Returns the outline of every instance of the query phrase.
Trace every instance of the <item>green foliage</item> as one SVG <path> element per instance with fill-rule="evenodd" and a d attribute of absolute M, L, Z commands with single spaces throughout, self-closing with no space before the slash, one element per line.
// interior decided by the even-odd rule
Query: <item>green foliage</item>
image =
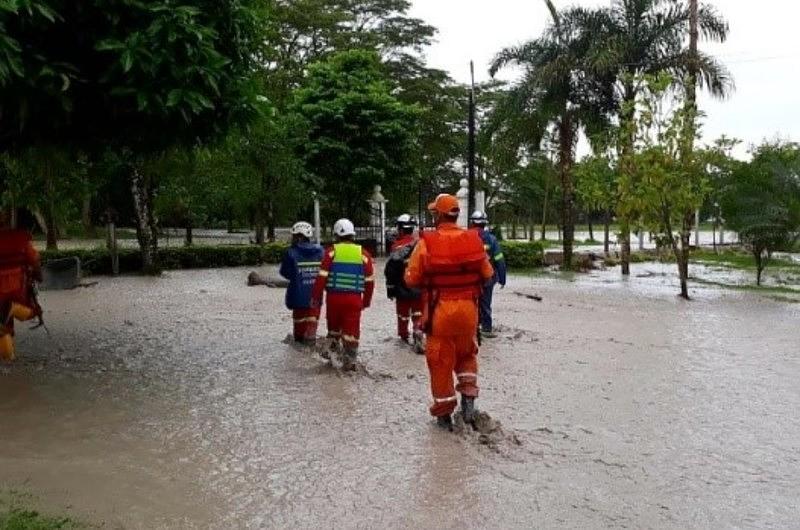
<path fill-rule="evenodd" d="M 754 151 L 752 162 L 738 166 L 730 176 L 730 182 L 722 194 L 721 207 L 728 227 L 738 232 L 742 242 L 749 246 L 756 261 L 757 282 L 760 283 L 762 272 L 775 250 L 790 250 L 800 236 L 800 145 L 789 143 L 763 144 Z"/>
<path fill-rule="evenodd" d="M 502 244 L 503 253 L 508 267 L 512 269 L 522 269 L 540 267 L 544 265 L 544 245 L 540 242 L 526 242 L 504 241 Z"/>
<path fill-rule="evenodd" d="M 163 248 L 158 250 L 159 265 L 166 270 L 227 267 L 252 266 L 264 264 L 278 264 L 289 246 L 285 243 L 272 243 L 264 245 L 228 245 Z M 77 256 L 81 261 L 83 272 L 88 275 L 111 275 L 111 258 L 107 249 L 99 248 L 97 249 L 79 249 L 56 251 L 42 251 L 42 257 L 44 261 Z M 120 272 L 125 273 L 139 272 L 142 268 L 141 251 L 133 249 L 119 249 Z"/>
<path fill-rule="evenodd" d="M 82 526 L 68 518 L 52 517 L 46 516 L 32 510 L 19 509 L 15 508 L 0 514 L 0 529 L 5 530 L 64 530 L 81 528 Z"/>
<path fill-rule="evenodd" d="M 417 109 L 401 102 L 391 94 L 391 86 L 382 69 L 378 56 L 373 53 L 362 51 L 352 51 L 339 54 L 311 68 L 306 86 L 298 91 L 294 108 L 308 123 L 308 137 L 300 147 L 309 173 L 319 185 L 325 197 L 338 213 L 352 218 L 364 210 L 363 206 L 376 184 L 388 189 L 410 179 L 414 182 L 411 166 L 415 149 Z"/>
<path fill-rule="evenodd" d="M 616 206 L 618 186 L 618 174 L 610 157 L 602 155 L 586 156 L 575 168 L 576 184 L 576 192 L 580 203 L 589 211 L 601 211 L 614 210 Z"/>

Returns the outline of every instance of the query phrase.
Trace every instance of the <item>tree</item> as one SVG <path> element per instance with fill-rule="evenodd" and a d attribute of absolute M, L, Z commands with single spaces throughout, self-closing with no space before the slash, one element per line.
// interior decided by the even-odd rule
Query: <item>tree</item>
<path fill-rule="evenodd" d="M 764 144 L 754 150 L 752 162 L 739 164 L 730 177 L 730 183 L 723 189 L 721 203 L 723 214 L 731 228 L 739 232 L 741 241 L 747 245 L 754 257 L 757 271 L 757 284 L 761 285 L 763 271 L 775 250 L 789 250 L 800 235 L 800 144 L 775 142 Z"/>
<path fill-rule="evenodd" d="M 304 158 L 306 169 L 310 176 L 318 180 L 322 192 L 337 213 L 355 218 L 372 191 L 374 184 L 389 188 L 407 181 L 414 175 L 409 166 L 414 157 L 416 134 L 417 108 L 401 103 L 391 92 L 392 88 L 383 71 L 377 54 L 365 51 L 342 52 L 311 68 L 306 86 L 297 92 L 294 109 L 306 121 L 308 128 L 307 138 L 299 148 Z"/>
<path fill-rule="evenodd" d="M 3 20 L 4 38 L 26 43 L 18 60 L 23 75 L 15 75 L 3 86 L 1 106 L 3 110 L 18 106 L 0 133 L 9 146 L 47 145 L 84 148 L 91 154 L 111 146 L 126 163 L 137 220 L 137 232 L 145 268 L 154 268 L 157 245 L 156 221 L 153 209 L 157 175 L 148 172 L 148 160 L 180 145 L 193 145 L 225 132 L 232 124 L 252 116 L 255 108 L 251 79 L 263 40 L 259 37 L 263 3 L 259 0 L 184 0 L 179 6 L 168 0 L 159 0 L 145 3 L 127 0 L 112 3 L 95 0 L 87 2 L 53 2 L 56 8 L 44 13 L 40 9 L 12 22 Z M 41 86 L 31 84 L 38 78 L 45 78 Z"/>
<path fill-rule="evenodd" d="M 627 113 L 633 117 L 629 122 L 623 123 L 620 134 L 634 138 L 634 154 L 630 157 L 630 170 L 620 175 L 620 189 L 619 210 L 626 219 L 639 222 L 672 250 L 678 265 L 681 297 L 688 300 L 688 269 L 691 230 L 693 225 L 692 213 L 701 206 L 710 189 L 706 172 L 706 161 L 693 150 L 688 157 L 684 150 L 685 121 L 694 118 L 686 108 L 678 105 L 677 109 L 669 112 L 662 109 L 664 94 L 672 82 L 670 76 L 645 77 L 639 82 L 648 89 L 642 91 L 632 112 Z"/>
<path fill-rule="evenodd" d="M 563 240 L 564 267 L 568 269 L 572 266 L 575 214 L 575 192 L 573 178 L 574 152 L 581 126 L 593 130 L 605 127 L 605 117 L 611 104 L 610 82 L 598 76 L 590 54 L 598 25 L 602 19 L 597 11 L 572 8 L 558 13 L 551 0 L 545 1 L 553 19 L 542 36 L 519 47 L 503 49 L 494 59 L 490 71 L 493 75 L 500 69 L 509 65 L 520 65 L 526 72 L 513 89 L 512 101 L 518 102 L 521 110 L 534 108 L 539 128 L 533 135 L 541 140 L 544 128 L 554 125 L 558 144 L 557 161 L 561 192 L 561 222 L 564 231 Z"/>
<path fill-rule="evenodd" d="M 580 203 L 584 205 L 590 214 L 594 211 L 599 211 L 603 213 L 604 225 L 604 251 L 607 256 L 609 252 L 609 236 L 612 213 L 616 209 L 618 194 L 618 174 L 613 162 L 608 155 L 596 154 L 586 157 L 577 164 L 575 169 L 576 181 L 576 190 Z"/>
<path fill-rule="evenodd" d="M 669 73 L 676 88 L 688 86 L 684 82 L 689 76 L 695 80 L 690 83 L 693 90 L 696 82 L 709 89 L 713 96 L 722 97 L 732 88 L 732 81 L 729 72 L 712 57 L 697 50 L 697 42 L 700 36 L 711 41 L 724 42 L 728 32 L 728 25 L 711 6 L 694 3 L 696 10 L 690 9 L 685 3 L 672 0 L 613 0 L 609 8 L 603 10 L 603 21 L 598 26 L 592 59 L 594 66 L 614 72 L 615 93 L 618 104 L 616 112 L 619 123 L 630 122 L 637 97 L 648 88 L 640 82 L 644 76 Z M 633 171 L 630 161 L 633 154 L 634 139 L 630 136 L 623 136 L 619 138 L 618 152 L 621 173 Z M 630 231 L 628 220 L 622 217 L 622 272 L 629 275 Z M 684 44 L 692 33 L 693 48 L 687 51 Z M 694 107 L 694 98 L 686 97 L 687 105 Z M 692 132 L 684 131 L 684 139 L 694 137 Z M 696 27 L 698 31 L 691 32 L 691 27 Z M 697 25 L 689 24 L 694 19 Z"/>

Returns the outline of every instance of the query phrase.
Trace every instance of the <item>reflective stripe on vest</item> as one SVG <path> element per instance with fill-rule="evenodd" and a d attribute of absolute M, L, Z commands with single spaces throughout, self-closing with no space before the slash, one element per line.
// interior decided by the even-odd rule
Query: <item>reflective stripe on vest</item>
<path fill-rule="evenodd" d="M 317 276 L 318 276 L 321 263 L 320 261 L 305 261 L 303 262 L 298 262 L 297 265 L 301 280 L 304 285 L 312 286 L 315 281 Z"/>
<path fill-rule="evenodd" d="M 362 250 L 361 246 L 353 243 L 344 243 L 334 245 L 334 255 L 329 277 L 327 283 L 327 290 L 337 292 L 360 293 L 364 293 L 365 273 Z"/>

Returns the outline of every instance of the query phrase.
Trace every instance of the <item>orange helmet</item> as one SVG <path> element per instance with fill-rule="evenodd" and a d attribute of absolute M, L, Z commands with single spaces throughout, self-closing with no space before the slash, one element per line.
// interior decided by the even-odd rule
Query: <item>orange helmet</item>
<path fill-rule="evenodd" d="M 448 194 L 441 194 L 436 197 L 435 202 L 428 204 L 428 210 L 445 215 L 452 216 L 456 216 L 460 213 L 460 208 L 458 200 L 455 196 Z"/>

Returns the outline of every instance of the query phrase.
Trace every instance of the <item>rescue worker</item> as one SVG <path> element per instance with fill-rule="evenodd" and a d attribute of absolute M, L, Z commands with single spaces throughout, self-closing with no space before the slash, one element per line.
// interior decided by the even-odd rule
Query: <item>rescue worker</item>
<path fill-rule="evenodd" d="M 362 310 L 370 307 L 374 291 L 374 263 L 369 253 L 355 242 L 355 227 L 349 219 L 339 219 L 334 226 L 335 244 L 325 252 L 312 294 L 312 307 L 321 307 L 323 300 L 323 293 L 327 294 L 326 316 L 328 331 L 328 338 L 332 340 L 332 346 L 343 353 L 342 368 L 347 371 L 356 370 L 355 361 L 357 356 L 360 337 L 360 321 Z"/>
<path fill-rule="evenodd" d="M 41 315 L 41 310 L 35 296 L 35 282 L 42 282 L 42 274 L 39 254 L 33 246 L 30 234 L 25 231 L 4 229 L 0 226 L 0 360 L 11 362 L 16 358 L 14 339 L 14 320 L 26 321 Z"/>
<path fill-rule="evenodd" d="M 489 338 L 496 337 L 493 327 L 492 314 L 492 300 L 494 287 L 498 282 L 504 288 L 506 284 L 507 268 L 503 253 L 497 238 L 488 230 L 488 217 L 485 212 L 477 210 L 470 216 L 470 227 L 478 232 L 483 242 L 484 248 L 495 271 L 492 280 L 484 286 L 480 300 L 480 320 L 481 336 Z"/>
<path fill-rule="evenodd" d="M 482 287 L 495 274 L 477 232 L 460 228 L 456 223 L 459 213 L 458 199 L 451 195 L 441 193 L 429 207 L 435 217 L 436 231 L 420 233 L 420 239 L 411 256 L 405 277 L 408 286 L 422 288 L 425 301 L 426 358 L 431 378 L 431 386 L 434 402 L 430 409 L 439 426 L 452 430 L 452 414 L 457 404 L 456 390 L 461 394 L 461 410 L 465 423 L 474 423 L 475 415 L 474 399 L 478 397 L 477 329 L 478 323 L 478 305 Z M 453 377 L 454 371 L 458 384 L 454 387 Z"/>
<path fill-rule="evenodd" d="M 324 251 L 320 245 L 310 242 L 313 235 L 313 228 L 309 223 L 301 221 L 294 224 L 291 229 L 292 243 L 282 261 L 279 272 L 289 283 L 286 293 L 286 307 L 292 311 L 293 323 L 293 336 L 295 341 L 302 344 L 313 345 L 316 341 L 320 307 L 312 307 L 312 290 L 319 271 Z"/>
<path fill-rule="evenodd" d="M 416 351 L 420 354 L 424 353 L 420 323 L 423 315 L 423 304 L 420 290 L 410 288 L 405 284 L 404 275 L 411 254 L 417 242 L 414 233 L 417 222 L 415 218 L 407 213 L 399 216 L 396 223 L 398 235 L 391 247 L 391 253 L 385 267 L 384 273 L 386 280 L 388 299 L 396 301 L 397 333 L 399 338 L 405 342 L 409 342 L 409 323 L 411 323 L 413 342 Z"/>

